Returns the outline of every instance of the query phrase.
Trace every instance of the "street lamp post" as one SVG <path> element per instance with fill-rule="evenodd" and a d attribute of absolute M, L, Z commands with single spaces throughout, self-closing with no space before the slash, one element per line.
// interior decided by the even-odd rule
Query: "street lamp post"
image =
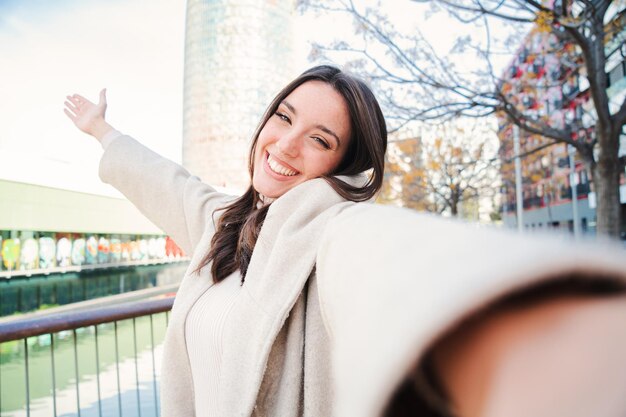
<path fill-rule="evenodd" d="M 522 187 L 521 162 L 520 154 L 519 133 L 519 128 L 516 124 L 513 127 L 514 144 L 515 164 L 516 190 L 516 198 L 517 220 L 518 231 L 523 233 L 523 210 Z"/>
<path fill-rule="evenodd" d="M 574 158 L 576 153 L 576 149 L 573 145 L 568 145 L 569 164 L 570 172 L 571 203 L 572 205 L 573 227 L 574 238 L 577 239 L 580 237 L 580 220 L 578 212 L 577 184 Z"/>

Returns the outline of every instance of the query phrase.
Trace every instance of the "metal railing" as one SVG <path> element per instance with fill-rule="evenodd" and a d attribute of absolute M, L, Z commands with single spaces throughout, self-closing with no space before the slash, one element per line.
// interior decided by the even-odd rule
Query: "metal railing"
<path fill-rule="evenodd" d="M 23 370 L 24 380 L 25 406 L 21 415 L 31 416 L 32 397 L 31 390 L 32 366 L 29 355 L 29 346 L 34 350 L 33 343 L 28 342 L 34 339 L 48 341 L 51 391 L 52 405 L 47 415 L 57 416 L 58 394 L 57 373 L 61 366 L 65 372 L 71 360 L 65 355 L 65 363 L 59 364 L 55 354 L 55 340 L 67 339 L 70 333 L 72 340 L 73 360 L 76 406 L 76 415 L 81 416 L 81 391 L 79 387 L 81 383 L 78 342 L 80 333 L 84 333 L 86 329 L 91 329 L 95 341 L 92 354 L 95 354 L 95 374 L 97 397 L 97 411 L 89 414 L 103 416 L 103 400 L 101 396 L 101 359 L 103 352 L 98 327 L 108 326 L 107 331 L 113 333 L 115 368 L 111 373 L 115 375 L 117 387 L 117 414 L 122 417 L 122 378 L 127 383 L 126 376 L 120 375 L 120 341 L 118 324 L 123 322 L 129 333 L 132 333 L 134 368 L 137 408 L 136 412 L 126 413 L 135 416 L 142 416 L 141 393 L 138 358 L 138 342 L 137 319 L 149 317 L 149 348 L 151 357 L 152 387 L 154 398 L 154 414 L 158 417 L 157 372 L 155 354 L 155 332 L 153 316 L 165 314 L 165 321 L 162 332 L 167 325 L 168 313 L 171 309 L 174 297 L 170 296 L 160 298 L 77 311 L 64 312 L 32 318 L 26 318 L 0 323 L 0 347 L 7 342 L 20 344 L 23 351 Z M 2 384 L 8 382 L 2 378 L 2 368 L 7 365 L 0 361 L 0 410 L 2 410 Z M 39 345 L 37 350 L 40 354 L 42 350 Z M 37 363 L 41 366 L 41 360 Z"/>

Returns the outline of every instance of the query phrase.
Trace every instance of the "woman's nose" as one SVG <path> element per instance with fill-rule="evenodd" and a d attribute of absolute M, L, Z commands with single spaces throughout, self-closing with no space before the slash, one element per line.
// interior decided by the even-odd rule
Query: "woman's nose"
<path fill-rule="evenodd" d="M 299 151 L 300 142 L 300 138 L 295 135 L 290 135 L 288 134 L 281 137 L 276 143 L 278 150 L 283 154 L 290 157 L 294 157 L 298 155 Z"/>

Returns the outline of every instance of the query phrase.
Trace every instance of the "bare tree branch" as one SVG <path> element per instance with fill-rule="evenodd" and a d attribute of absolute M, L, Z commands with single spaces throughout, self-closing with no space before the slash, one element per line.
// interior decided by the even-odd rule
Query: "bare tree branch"
<path fill-rule="evenodd" d="M 526 132 L 525 138 L 541 137 L 548 141 L 540 146 L 524 145 L 521 154 L 527 157 L 555 143 L 574 145 L 587 166 L 592 170 L 598 205 L 598 229 L 601 233 L 618 234 L 621 222 L 619 204 L 619 170 L 625 159 L 618 157 L 619 137 L 626 121 L 626 99 L 617 110 L 609 106 L 608 92 L 607 58 L 616 48 L 607 51 L 613 37 L 622 32 L 626 24 L 626 11 L 610 9 L 614 15 L 607 17 L 608 9 L 616 2 L 607 0 L 560 0 L 553 9 L 551 3 L 538 0 L 413 0 L 417 4 L 430 4 L 435 10 L 444 11 L 458 20 L 482 28 L 485 34 L 484 41 L 461 38 L 455 45 L 455 52 L 474 52 L 482 63 L 480 70 L 457 67 L 452 57 L 438 54 L 433 46 L 419 30 L 401 34 L 381 10 L 356 8 L 354 0 L 326 0 L 319 7 L 320 0 L 302 0 L 321 9 L 345 13 L 352 17 L 363 40 L 363 47 L 355 47 L 340 43 L 319 49 L 326 54 L 345 53 L 360 57 L 353 64 L 378 92 L 393 133 L 411 128 L 416 122 L 425 123 L 434 128 L 443 121 L 450 121 L 457 117 L 479 118 L 496 114 Z M 533 25 L 520 52 L 509 44 L 510 52 L 519 54 L 505 74 L 496 74 L 492 58 L 508 45 L 493 37 L 492 26 L 497 20 L 509 22 L 513 25 Z M 577 91 L 578 78 L 588 80 L 587 92 Z M 551 66 L 557 60 L 560 68 L 545 73 L 549 57 Z M 458 162 L 449 161 L 450 174 L 463 175 L 454 167 Z M 547 112 L 557 110 L 563 117 L 555 118 Z M 547 47 L 541 41 L 539 48 L 535 40 L 543 35 Z M 581 108 L 588 102 L 591 110 Z M 619 44 L 619 38 L 612 42 Z"/>

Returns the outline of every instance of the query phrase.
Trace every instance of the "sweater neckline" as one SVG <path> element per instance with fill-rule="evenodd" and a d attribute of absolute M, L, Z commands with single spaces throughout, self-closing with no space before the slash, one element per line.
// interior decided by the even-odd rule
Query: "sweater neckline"
<path fill-rule="evenodd" d="M 273 198 L 267 197 L 260 193 L 257 193 L 259 201 L 257 203 L 255 208 L 259 209 L 272 203 L 277 199 Z"/>

